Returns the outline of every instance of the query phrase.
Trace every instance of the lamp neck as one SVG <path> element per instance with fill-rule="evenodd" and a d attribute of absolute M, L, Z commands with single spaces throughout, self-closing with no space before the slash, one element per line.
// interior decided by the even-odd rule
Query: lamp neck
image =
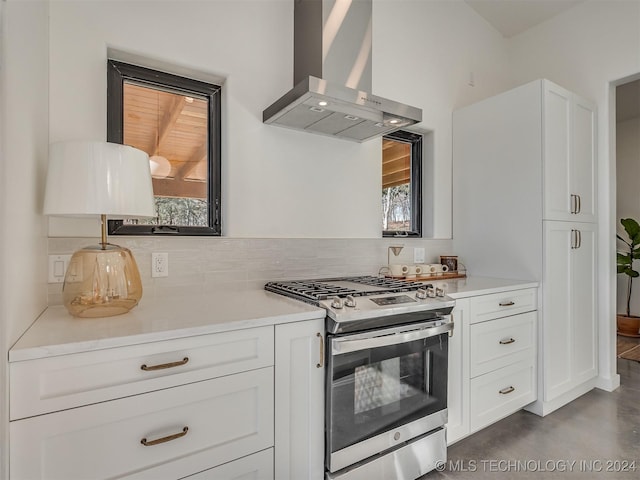
<path fill-rule="evenodd" d="M 106 250 L 107 246 L 107 219 L 105 214 L 101 214 L 101 248 L 102 250 Z"/>

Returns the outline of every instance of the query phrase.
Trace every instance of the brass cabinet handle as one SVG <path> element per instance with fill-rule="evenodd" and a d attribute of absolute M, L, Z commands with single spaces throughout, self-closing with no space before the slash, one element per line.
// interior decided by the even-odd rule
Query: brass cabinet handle
<path fill-rule="evenodd" d="M 141 365 L 141 369 L 145 371 L 153 371 L 171 368 L 184 365 L 189 362 L 189 357 L 184 357 L 182 360 L 158 365 L 148 366 L 145 364 Z"/>
<path fill-rule="evenodd" d="M 323 336 L 319 331 L 316 336 L 319 340 L 320 346 L 319 361 L 316 366 L 318 368 L 322 368 L 324 364 L 324 340 Z"/>
<path fill-rule="evenodd" d="M 582 241 L 581 236 L 581 231 L 579 230 L 577 230 L 577 244 L 576 248 L 581 248 Z"/>
<path fill-rule="evenodd" d="M 511 301 L 507 301 L 509 302 L 500 302 L 499 305 L 501 307 L 511 306 L 515 305 L 515 302 Z"/>
<path fill-rule="evenodd" d="M 570 212 L 571 214 L 575 214 L 576 212 L 576 197 L 574 194 L 570 194 L 570 201 L 571 203 L 570 208 Z"/>
<path fill-rule="evenodd" d="M 576 249 L 577 247 L 577 239 L 576 230 L 572 229 L 571 232 L 571 249 Z"/>
<path fill-rule="evenodd" d="M 163 437 L 156 439 L 157 440 L 148 441 L 147 438 L 143 438 L 140 443 L 145 446 L 152 446 L 164 443 L 183 437 L 187 434 L 188 430 L 188 426 L 185 426 L 181 432 Z"/>
<path fill-rule="evenodd" d="M 507 340 L 501 340 L 500 339 L 499 344 L 504 345 L 510 344 L 515 342 L 516 340 L 514 338 L 510 338 Z"/>
<path fill-rule="evenodd" d="M 577 205 L 576 212 L 578 215 L 581 211 L 581 197 L 580 195 L 576 195 L 577 201 Z"/>
<path fill-rule="evenodd" d="M 512 386 L 510 386 L 503 389 L 499 390 L 499 393 L 503 395 L 505 395 L 513 392 L 516 389 Z"/>

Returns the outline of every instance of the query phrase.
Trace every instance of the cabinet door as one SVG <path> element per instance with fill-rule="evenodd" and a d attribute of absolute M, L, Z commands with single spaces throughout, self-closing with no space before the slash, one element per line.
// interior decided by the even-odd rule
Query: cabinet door
<path fill-rule="evenodd" d="M 275 326 L 275 478 L 279 480 L 291 480 L 322 479 L 324 475 L 324 385 L 325 378 L 324 333 L 324 319 L 318 319 Z"/>
<path fill-rule="evenodd" d="M 572 374 L 574 386 L 596 377 L 597 372 L 596 289 L 596 239 L 595 224 L 573 224 L 578 236 L 578 246 L 571 251 L 572 263 L 572 276 L 571 280 L 572 296 L 572 325 L 573 339 Z"/>
<path fill-rule="evenodd" d="M 595 105 L 574 95 L 573 110 L 572 166 L 570 190 L 572 194 L 577 195 L 578 211 L 573 220 L 581 222 L 596 222 L 596 154 L 595 150 L 596 124 Z"/>
<path fill-rule="evenodd" d="M 469 346 L 469 299 L 458 299 L 452 314 L 454 325 L 453 335 L 449 339 L 448 386 L 447 399 L 448 411 L 447 434 L 447 443 L 451 444 L 469 434 L 469 362 L 468 358 Z"/>
<path fill-rule="evenodd" d="M 549 82 L 545 81 L 543 95 L 544 101 L 543 110 L 544 178 L 544 218 L 548 220 L 572 220 L 572 200 L 570 188 L 571 165 L 570 167 L 571 149 L 570 135 L 571 129 L 571 92 Z"/>
<path fill-rule="evenodd" d="M 543 348 L 544 364 L 544 400 L 549 401 L 554 399 L 592 378 L 597 374 L 596 289 L 596 225 L 589 223 L 545 222 L 544 324 L 543 328 L 544 342 Z"/>
<path fill-rule="evenodd" d="M 564 222 L 544 221 L 544 241 L 543 308 L 543 341 L 542 352 L 543 358 L 544 400 L 548 401 L 555 398 L 569 389 L 572 381 L 571 370 L 572 341 L 571 310 L 572 289 L 571 282 L 571 255 L 572 229 L 570 223 Z"/>

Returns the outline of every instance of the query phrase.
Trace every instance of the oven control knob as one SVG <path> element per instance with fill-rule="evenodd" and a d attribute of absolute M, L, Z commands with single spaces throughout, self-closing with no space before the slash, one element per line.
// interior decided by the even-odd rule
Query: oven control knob
<path fill-rule="evenodd" d="M 434 298 L 436 295 L 436 293 L 433 287 L 429 287 L 426 289 L 427 295 L 427 297 Z"/>
<path fill-rule="evenodd" d="M 436 296 L 440 297 L 444 297 L 445 295 L 444 289 L 440 288 L 436 288 Z"/>
<path fill-rule="evenodd" d="M 424 288 L 419 288 L 416 293 L 416 298 L 421 299 L 426 299 L 427 297 L 427 290 L 423 289 Z"/>
<path fill-rule="evenodd" d="M 350 295 L 347 295 L 346 298 L 345 302 L 345 306 L 348 307 L 355 308 L 357 305 L 357 303 L 354 297 Z"/>
<path fill-rule="evenodd" d="M 344 307 L 344 303 L 342 299 L 341 298 L 336 296 L 337 297 L 333 297 L 331 304 L 331 307 L 337 309 L 341 309 Z"/>

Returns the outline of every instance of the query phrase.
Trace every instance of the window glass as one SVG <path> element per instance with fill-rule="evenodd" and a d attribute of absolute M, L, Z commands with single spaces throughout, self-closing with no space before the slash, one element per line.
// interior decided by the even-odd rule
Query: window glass
<path fill-rule="evenodd" d="M 220 235 L 220 142 L 219 128 L 220 104 L 217 86 L 110 60 L 109 67 L 108 118 L 108 140 L 137 147 L 149 154 L 157 216 L 152 218 L 109 220 L 110 234 L 141 234 L 164 233 Z"/>
<path fill-rule="evenodd" d="M 421 236 L 421 190 L 422 136 L 408 132 L 398 131 L 383 137 L 382 150 L 382 223 L 384 236 L 397 236 L 402 235 Z"/>

